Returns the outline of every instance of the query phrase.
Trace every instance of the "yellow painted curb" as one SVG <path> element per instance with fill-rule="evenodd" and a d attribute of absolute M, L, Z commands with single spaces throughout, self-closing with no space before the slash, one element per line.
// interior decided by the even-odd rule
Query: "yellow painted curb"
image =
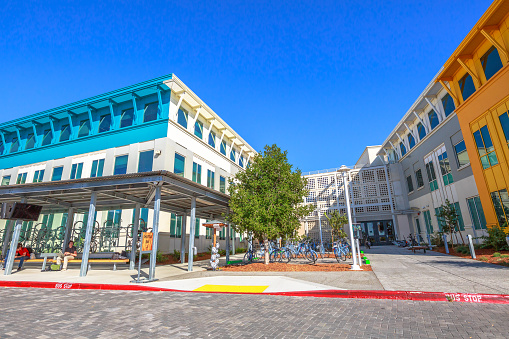
<path fill-rule="evenodd" d="M 194 290 L 194 291 L 209 292 L 227 292 L 248 293 L 262 293 L 270 286 L 253 286 L 231 285 L 216 285 L 206 284 Z"/>

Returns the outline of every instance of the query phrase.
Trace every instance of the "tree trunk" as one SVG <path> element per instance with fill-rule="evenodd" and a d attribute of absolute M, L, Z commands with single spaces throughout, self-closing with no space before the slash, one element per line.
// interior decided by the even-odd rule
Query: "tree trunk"
<path fill-rule="evenodd" d="M 264 238 L 264 246 L 265 250 L 264 259 L 264 264 L 267 265 L 269 264 L 269 242 L 267 238 Z"/>
<path fill-rule="evenodd" d="M 460 229 L 458 227 L 458 231 L 460 235 L 463 245 L 467 245 L 465 243 L 465 241 L 463 237 Z"/>
<path fill-rule="evenodd" d="M 454 246 L 453 235 L 452 228 L 450 232 L 451 243 L 451 247 L 454 251 Z"/>

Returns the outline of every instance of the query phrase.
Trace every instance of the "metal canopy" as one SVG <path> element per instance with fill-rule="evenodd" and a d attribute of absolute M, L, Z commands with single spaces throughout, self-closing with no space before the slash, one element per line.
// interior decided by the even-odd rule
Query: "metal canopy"
<path fill-rule="evenodd" d="M 66 213 L 72 206 L 76 213 L 87 213 L 89 209 L 92 192 L 97 192 L 96 210 L 131 209 L 137 206 L 149 208 L 153 208 L 153 201 L 157 185 L 161 187 L 161 211 L 184 215 L 191 215 L 191 201 L 194 196 L 196 200 L 196 217 L 207 219 L 223 219 L 228 207 L 229 196 L 167 171 L 149 172 L 109 176 L 92 178 L 0 186 L 0 202 L 12 202 L 26 199 L 26 202 L 43 206 L 43 213 Z"/>

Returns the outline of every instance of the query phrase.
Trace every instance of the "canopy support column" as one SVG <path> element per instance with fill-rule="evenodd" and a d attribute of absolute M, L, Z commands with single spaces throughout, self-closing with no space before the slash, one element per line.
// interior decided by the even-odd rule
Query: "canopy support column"
<path fill-rule="evenodd" d="M 158 232 L 160 212 L 161 198 L 161 184 L 158 184 L 155 188 L 154 206 L 153 229 L 152 228 L 153 236 L 152 251 L 150 260 L 149 277 L 149 281 L 154 280 L 155 274 L 156 261 L 158 245 Z"/>
<path fill-rule="evenodd" d="M 82 261 L 80 271 L 80 277 L 83 277 L 87 275 L 89 254 L 90 253 L 91 239 L 94 227 L 95 219 L 96 208 L 97 196 L 97 192 L 92 190 L 91 196 L 87 222 L 86 232 L 83 251 L 82 257 Z"/>
<path fill-rule="evenodd" d="M 10 275 L 11 273 L 15 257 L 21 229 L 23 221 L 18 219 L 15 223 L 14 230 L 11 241 L 10 246 L 9 254 L 7 260 L 4 275 Z M 26 204 L 26 198 L 22 198 L 21 202 Z"/>
<path fill-rule="evenodd" d="M 196 197 L 191 197 L 191 198 L 190 229 L 189 243 L 188 270 L 189 272 L 193 271 L 193 264 L 194 246 L 194 242 L 196 223 Z"/>
<path fill-rule="evenodd" d="M 3 245 L 2 250 L 2 256 L 5 257 L 5 255 L 9 242 L 13 227 L 13 224 L 11 220 L 6 220 L 6 223 L 4 232 L 5 232 Z"/>
<path fill-rule="evenodd" d="M 133 225 L 132 234 L 132 243 L 130 257 L 130 270 L 134 270 L 135 268 L 135 263 L 137 250 L 138 234 L 140 219 L 140 214 L 141 204 L 137 203 L 135 207 L 134 221 Z M 133 99 L 134 101 L 134 96 Z"/>
<path fill-rule="evenodd" d="M 230 244 L 230 238 L 231 230 L 229 222 L 227 225 L 226 234 L 226 262 L 227 264 L 229 260 Z"/>
<path fill-rule="evenodd" d="M 65 229 L 64 237 L 62 245 L 62 252 L 64 252 L 69 242 L 71 237 L 72 226 L 74 222 L 74 214 L 75 209 L 71 206 L 68 211 L 67 220 L 66 222 Z"/>
<path fill-rule="evenodd" d="M 182 226 L 181 237 L 180 256 L 180 261 L 181 263 L 185 263 L 185 250 L 186 230 L 187 216 L 185 213 L 182 217 Z"/>

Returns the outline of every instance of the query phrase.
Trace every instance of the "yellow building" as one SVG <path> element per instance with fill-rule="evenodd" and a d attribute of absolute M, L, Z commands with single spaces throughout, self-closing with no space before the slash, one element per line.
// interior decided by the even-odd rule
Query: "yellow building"
<path fill-rule="evenodd" d="M 437 79 L 453 98 L 456 105 L 456 110 L 476 183 L 485 214 L 488 227 L 496 225 L 505 226 L 505 232 L 509 233 L 507 222 L 509 215 L 509 109 L 509 0 L 495 0 L 446 62 Z"/>

